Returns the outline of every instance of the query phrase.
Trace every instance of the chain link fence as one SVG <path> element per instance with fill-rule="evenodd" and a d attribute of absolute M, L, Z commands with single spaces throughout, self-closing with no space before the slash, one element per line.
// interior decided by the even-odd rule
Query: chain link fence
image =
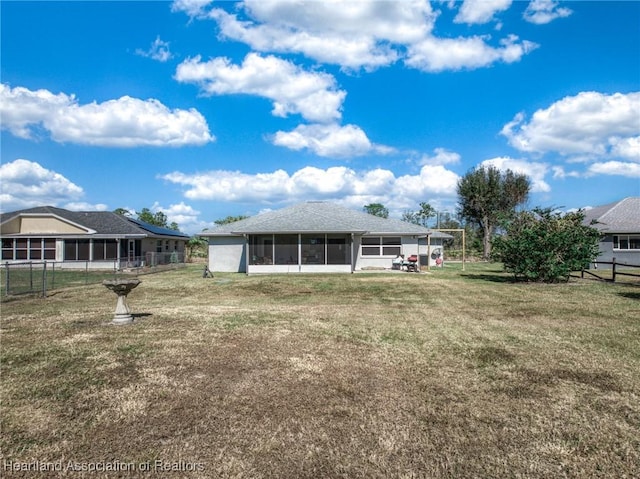
<path fill-rule="evenodd" d="M 130 278 L 145 274 L 164 271 L 185 266 L 183 253 L 148 253 L 143 257 L 133 257 L 111 261 L 102 261 L 98 264 L 88 261 L 59 262 L 45 261 L 5 262 L 2 266 L 2 272 L 0 280 L 0 288 L 2 297 L 24 294 L 36 294 L 46 297 L 48 292 L 61 288 L 101 283 L 102 281 L 126 277 Z"/>

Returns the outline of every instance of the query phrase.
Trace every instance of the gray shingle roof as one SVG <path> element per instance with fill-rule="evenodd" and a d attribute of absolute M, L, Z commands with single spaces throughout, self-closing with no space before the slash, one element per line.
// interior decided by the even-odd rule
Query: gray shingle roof
<path fill-rule="evenodd" d="M 101 211 L 93 211 L 85 212 L 71 211 L 50 206 L 42 206 L 17 211 L 4 213 L 0 215 L 0 224 L 17 216 L 25 214 L 46 214 L 55 215 L 74 223 L 95 231 L 99 235 L 125 235 L 148 236 L 156 237 L 159 236 L 167 236 L 188 239 L 189 236 L 177 231 L 166 228 L 161 228 L 111 212 Z"/>
<path fill-rule="evenodd" d="M 395 219 L 382 218 L 362 212 L 355 211 L 330 202 L 310 201 L 291 206 L 280 210 L 264 213 L 236 222 L 222 225 L 212 230 L 203 232 L 201 236 L 224 236 L 236 234 L 301 233 L 340 233 L 418 235 L 427 235 L 435 232 L 427 228 Z"/>
<path fill-rule="evenodd" d="M 601 231 L 613 233 L 640 233 L 640 197 L 628 197 L 618 202 L 596 207 L 585 211 L 585 224 L 590 224 L 593 219 L 599 222 L 594 226 Z"/>

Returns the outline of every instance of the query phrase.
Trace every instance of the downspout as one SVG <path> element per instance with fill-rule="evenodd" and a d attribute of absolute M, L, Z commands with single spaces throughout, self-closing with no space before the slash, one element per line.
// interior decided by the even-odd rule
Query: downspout
<path fill-rule="evenodd" d="M 249 239 L 248 234 L 244 233 L 243 236 L 245 239 L 245 273 L 248 277 L 249 273 L 248 269 L 249 265 L 249 252 L 250 254 Z"/>
<path fill-rule="evenodd" d="M 302 237 L 301 239 L 302 234 L 298 232 L 297 238 L 298 254 L 298 258 L 297 265 L 298 273 L 302 273 Z"/>
<path fill-rule="evenodd" d="M 117 243 L 117 253 L 116 262 L 117 260 L 116 268 L 113 269 L 116 270 L 120 270 L 121 268 L 121 238 L 118 238 L 116 239 Z"/>
<path fill-rule="evenodd" d="M 351 273 L 353 274 L 355 270 L 356 259 L 354 253 L 354 244 L 355 242 L 354 237 L 354 233 L 351 233 Z"/>

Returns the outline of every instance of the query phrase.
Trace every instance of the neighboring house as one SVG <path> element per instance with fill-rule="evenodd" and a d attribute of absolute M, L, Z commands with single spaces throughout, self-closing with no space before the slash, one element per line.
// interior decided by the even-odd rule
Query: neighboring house
<path fill-rule="evenodd" d="M 640 265 L 640 197 L 628 197 L 618 202 L 586 210 L 584 224 L 590 225 L 593 220 L 599 222 L 593 226 L 602 232 L 603 236 L 600 243 L 600 255 L 595 262 L 610 261 L 615 257 L 617 263 Z M 609 265 L 602 265 L 602 267 L 612 267 Z"/>
<path fill-rule="evenodd" d="M 200 234 L 209 239 L 209 270 L 216 272 L 276 273 L 303 272 L 339 272 L 350 273 L 357 270 L 376 268 L 391 268 L 393 259 L 399 255 L 419 255 L 422 265 L 426 265 L 427 257 L 434 266 L 437 258 L 443 256 L 442 241 L 452 236 L 399 220 L 382 218 L 326 202 L 311 201 L 275 211 L 265 213 L 239 221 L 223 225 Z"/>
<path fill-rule="evenodd" d="M 50 261 L 61 262 L 62 267 L 117 268 L 140 266 L 151 266 L 173 262 L 183 262 L 185 245 L 190 237 L 178 231 L 152 225 L 111 212 L 77 212 L 49 206 L 43 206 L 0 214 L 0 233 L 2 240 L 2 261 L 12 263 L 27 261 Z"/>

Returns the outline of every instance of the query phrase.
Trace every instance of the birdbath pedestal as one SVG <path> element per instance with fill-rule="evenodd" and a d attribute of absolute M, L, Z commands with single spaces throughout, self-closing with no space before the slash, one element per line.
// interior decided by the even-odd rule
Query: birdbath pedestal
<path fill-rule="evenodd" d="M 113 323 L 118 324 L 125 324 L 133 322 L 133 317 L 126 301 L 127 295 L 142 282 L 137 279 L 117 279 L 115 280 L 104 280 L 103 285 L 113 292 L 117 294 L 117 302 L 114 316 Z"/>

